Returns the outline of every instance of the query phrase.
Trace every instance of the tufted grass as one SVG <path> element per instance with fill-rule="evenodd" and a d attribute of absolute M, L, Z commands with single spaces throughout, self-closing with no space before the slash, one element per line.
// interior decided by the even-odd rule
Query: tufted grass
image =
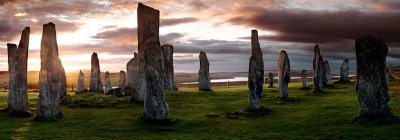
<path fill-rule="evenodd" d="M 262 100 L 263 106 L 272 110 L 268 114 L 256 115 L 249 113 L 245 115 L 239 115 L 237 119 L 230 119 L 226 117 L 228 112 L 243 112 L 247 106 L 247 85 L 213 87 L 213 91 L 207 92 L 198 92 L 196 87 L 179 87 L 180 91 L 167 91 L 166 96 L 170 111 L 170 117 L 179 121 L 173 124 L 145 124 L 138 121 L 143 109 L 142 105 L 129 103 L 129 97 L 119 98 L 101 96 L 101 101 L 97 95 L 71 95 L 61 108 L 65 118 L 54 122 L 41 122 L 33 121 L 33 117 L 29 118 L 11 118 L 5 113 L 0 113 L 0 139 L 132 139 L 252 139 L 398 139 L 400 135 L 400 124 L 397 120 L 384 123 L 348 123 L 358 114 L 358 105 L 354 82 L 346 84 L 337 83 L 334 89 L 328 89 L 324 94 L 315 94 L 310 90 L 300 89 L 300 83 L 289 83 L 289 98 L 285 100 L 278 98 L 278 88 L 268 88 L 264 85 L 265 96 Z M 391 105 L 395 114 L 400 117 L 400 81 L 390 81 L 390 87 Z M 30 111 L 36 113 L 37 93 L 29 93 Z M 7 99 L 7 93 L 2 92 L 0 96 L 0 107 L 5 107 Z"/>

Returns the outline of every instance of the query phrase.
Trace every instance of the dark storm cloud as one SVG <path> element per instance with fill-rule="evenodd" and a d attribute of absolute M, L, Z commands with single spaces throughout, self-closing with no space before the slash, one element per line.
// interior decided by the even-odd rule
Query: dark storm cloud
<path fill-rule="evenodd" d="M 399 35 L 400 37 L 400 25 L 398 21 L 400 18 L 400 12 L 375 12 L 345 11 L 315 11 L 299 9 L 266 9 L 258 7 L 246 7 L 236 11 L 239 13 L 243 13 L 243 15 L 239 15 L 235 17 L 226 20 L 231 23 L 253 27 L 265 30 L 274 31 L 279 34 L 275 36 L 265 36 L 261 39 L 268 39 L 277 41 L 298 42 L 308 42 L 319 43 L 333 42 L 345 39 L 354 39 L 366 35 L 376 35 L 390 42 L 400 42 Z"/>
<path fill-rule="evenodd" d="M 196 18 L 190 17 L 186 17 L 184 18 L 171 18 L 161 19 L 160 24 L 160 26 L 171 26 L 181 24 L 195 22 L 199 20 Z"/>

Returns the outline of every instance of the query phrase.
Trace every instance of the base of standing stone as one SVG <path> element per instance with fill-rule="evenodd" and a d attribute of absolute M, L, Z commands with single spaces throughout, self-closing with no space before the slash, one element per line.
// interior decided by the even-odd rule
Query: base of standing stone
<path fill-rule="evenodd" d="M 369 115 L 363 114 L 365 115 L 360 115 L 351 120 L 350 124 L 351 123 L 378 123 L 382 122 L 382 123 L 386 122 L 389 123 L 396 122 L 400 122 L 400 118 L 399 117 L 394 115 L 395 114 L 388 113 L 384 115 Z"/>
<path fill-rule="evenodd" d="M 268 86 L 268 88 L 275 88 L 272 86 Z"/>
<path fill-rule="evenodd" d="M 49 122 L 53 121 L 57 121 L 64 118 L 63 114 L 61 113 L 63 112 L 59 112 L 59 114 L 55 116 L 49 117 L 41 117 L 36 115 L 34 119 L 36 121 L 51 121 Z"/>
<path fill-rule="evenodd" d="M 75 93 L 76 94 L 88 93 L 89 91 L 90 90 L 86 88 L 83 90 L 78 92 L 77 90 Z"/>
<path fill-rule="evenodd" d="M 26 112 L 21 112 L 13 111 L 7 106 L 6 108 L 0 109 L 0 112 L 3 113 L 7 113 L 10 114 L 8 115 L 12 117 L 23 118 L 32 117 L 33 115 L 32 113 L 28 111 Z"/>
<path fill-rule="evenodd" d="M 213 91 L 210 89 L 199 89 L 199 91 Z"/>

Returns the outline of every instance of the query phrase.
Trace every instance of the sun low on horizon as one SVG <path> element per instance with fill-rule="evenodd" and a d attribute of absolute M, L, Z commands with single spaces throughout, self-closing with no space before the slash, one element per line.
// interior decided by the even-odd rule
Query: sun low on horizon
<path fill-rule="evenodd" d="M 175 48 L 174 58 L 175 72 L 196 73 L 199 67 L 198 56 L 200 51 L 207 52 L 211 66 L 210 72 L 239 72 L 247 70 L 250 53 L 250 36 L 252 28 L 258 30 L 265 63 L 264 67 L 268 70 L 276 70 L 278 57 L 280 50 L 286 50 L 292 59 L 292 64 L 298 69 L 312 69 L 312 48 L 318 43 L 322 52 L 326 53 L 326 59 L 331 62 L 332 67 L 338 68 L 344 59 L 350 59 L 350 64 L 355 64 L 354 45 L 354 39 L 365 34 L 371 34 L 381 36 L 390 45 L 390 51 L 387 59 L 388 63 L 396 65 L 400 64 L 399 36 L 400 30 L 396 24 L 400 11 L 397 7 L 393 6 L 396 2 L 390 0 L 377 2 L 373 1 L 346 0 L 326 1 L 322 0 L 308 1 L 287 1 L 265 0 L 258 1 L 232 0 L 212 1 L 208 0 L 192 1 L 162 1 L 102 0 L 93 0 L 85 1 L 73 0 L 69 1 L 55 0 L 1 0 L 0 5 L 1 24 L 0 29 L 0 62 L 0 71 L 7 71 L 7 43 L 13 43 L 18 44 L 23 27 L 31 27 L 29 50 L 28 71 L 40 71 L 40 46 L 42 31 L 42 25 L 51 22 L 56 23 L 57 37 L 60 57 L 66 72 L 77 72 L 81 70 L 89 70 L 91 54 L 95 51 L 99 55 L 101 71 L 117 72 L 121 70 L 126 70 L 126 63 L 133 58 L 133 53 L 137 51 L 137 17 L 136 9 L 139 2 L 146 4 L 160 10 L 160 44 L 172 44 Z M 365 22 L 375 20 L 383 21 L 366 24 Z"/>

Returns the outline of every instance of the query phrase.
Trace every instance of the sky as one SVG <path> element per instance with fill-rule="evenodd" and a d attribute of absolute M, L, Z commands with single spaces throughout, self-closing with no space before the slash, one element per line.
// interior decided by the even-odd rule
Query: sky
<path fill-rule="evenodd" d="M 312 69 L 313 47 L 318 43 L 324 60 L 329 61 L 332 71 L 337 71 L 345 58 L 350 59 L 350 69 L 356 69 L 354 40 L 366 35 L 374 35 L 383 39 L 389 47 L 389 53 L 387 59 L 387 64 L 400 65 L 400 1 L 396 0 L 218 0 L 139 0 L 25 0 L 0 0 L 0 71 L 8 71 L 7 56 L 7 43 L 13 43 L 18 44 L 22 30 L 27 26 L 31 27 L 28 66 L 28 71 L 35 71 L 40 70 L 40 43 L 42 31 L 42 25 L 51 22 L 56 23 L 57 37 L 60 57 L 66 72 L 76 72 L 90 69 L 91 54 L 97 51 L 100 61 L 101 71 L 117 72 L 121 70 L 126 70 L 126 63 L 133 58 L 133 54 L 137 49 L 137 6 L 139 2 L 160 10 L 160 37 L 161 45 L 170 44 L 174 46 L 174 62 L 175 72 L 196 73 L 199 67 L 199 51 L 206 51 L 210 64 L 210 72 L 243 72 L 248 70 L 248 65 L 251 52 L 250 36 L 253 29 L 258 30 L 261 48 L 263 52 L 264 70 L 276 70 L 279 52 L 283 49 L 287 51 L 293 70 Z"/>

